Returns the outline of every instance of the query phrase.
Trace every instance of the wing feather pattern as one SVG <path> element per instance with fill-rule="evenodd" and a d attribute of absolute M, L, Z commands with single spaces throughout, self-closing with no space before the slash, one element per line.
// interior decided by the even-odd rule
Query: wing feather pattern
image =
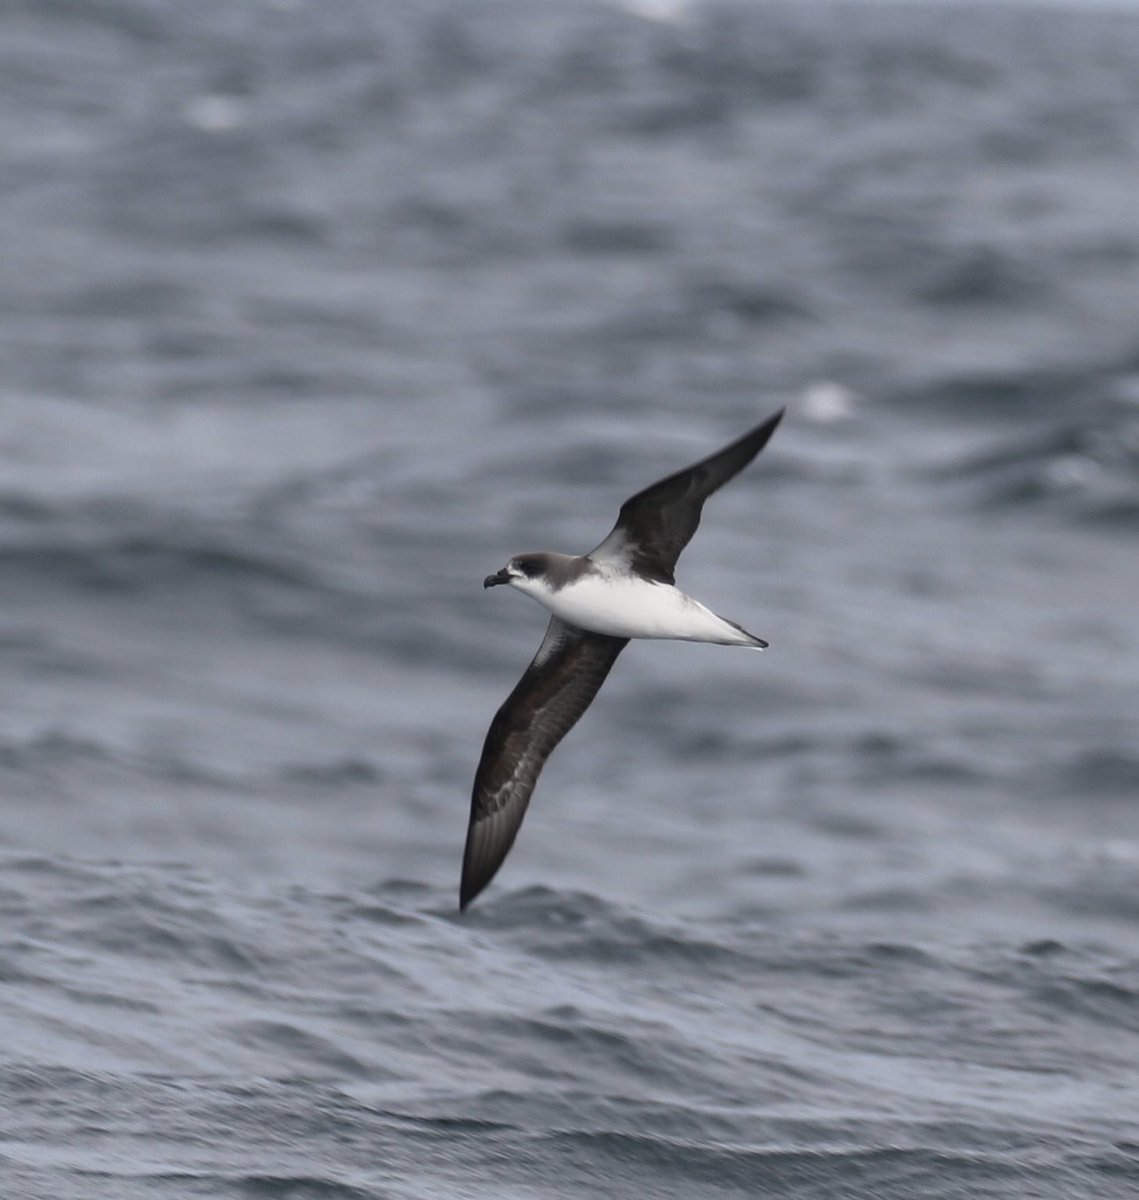
<path fill-rule="evenodd" d="M 533 661 L 491 722 L 476 773 L 462 871 L 459 908 L 464 909 L 493 878 L 513 844 L 538 778 L 548 756 L 590 704 L 627 640 L 584 631 L 553 617 Z"/>
<path fill-rule="evenodd" d="M 698 527 L 704 501 L 753 460 L 771 437 L 784 414 L 782 408 L 763 423 L 716 453 L 655 483 L 627 500 L 621 507 L 616 526 L 588 556 L 595 561 L 618 562 L 637 573 L 669 584 L 673 584 L 676 561 Z"/>

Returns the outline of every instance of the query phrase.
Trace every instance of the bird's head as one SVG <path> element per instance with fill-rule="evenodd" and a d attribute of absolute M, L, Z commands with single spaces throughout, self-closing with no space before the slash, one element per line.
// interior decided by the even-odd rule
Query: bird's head
<path fill-rule="evenodd" d="M 515 556 L 500 570 L 484 579 L 484 588 L 505 584 L 512 586 L 524 592 L 533 593 L 546 588 L 545 577 L 547 568 L 546 555 L 541 553 L 529 553 Z"/>

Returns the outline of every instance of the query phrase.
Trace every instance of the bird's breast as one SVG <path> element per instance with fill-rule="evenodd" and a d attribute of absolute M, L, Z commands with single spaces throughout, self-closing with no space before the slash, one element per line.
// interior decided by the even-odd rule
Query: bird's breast
<path fill-rule="evenodd" d="M 650 582 L 633 576 L 613 576 L 592 573 L 542 598 L 542 603 L 562 620 L 592 632 L 627 638 L 700 638 L 707 626 L 708 610 L 671 585 Z"/>

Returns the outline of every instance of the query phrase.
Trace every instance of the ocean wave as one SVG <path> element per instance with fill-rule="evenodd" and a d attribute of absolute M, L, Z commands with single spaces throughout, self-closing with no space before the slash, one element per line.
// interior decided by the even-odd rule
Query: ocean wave
<path fill-rule="evenodd" d="M 461 1 L 16 0 L 0 63 L 6 121 L 0 465 L 0 725 L 3 1182 L 21 1198 L 83 1195 L 556 1196 L 1111 1196 L 1135 1193 L 1136 956 L 1133 534 L 1139 520 L 1136 185 L 1139 21 L 1086 6 L 706 2 L 687 4 Z M 489 718 L 538 644 L 545 614 L 478 585 L 511 551 L 595 545 L 625 497 L 787 402 L 787 421 L 761 463 L 714 500 L 682 565 L 685 587 L 732 616 L 760 612 L 768 656 L 664 645 L 636 647 L 548 768 L 517 862 L 465 915 L 455 897 L 472 773 Z"/>
<path fill-rule="evenodd" d="M 996 511 L 1029 508 L 1054 512 L 1079 521 L 1123 529 L 1133 528 L 1139 516 L 1139 407 L 1104 394 L 1111 381 L 1097 380 L 1092 396 L 1082 400 L 1059 388 L 1060 395 L 1048 405 L 1048 393 L 1057 394 L 1056 380 L 1038 388 L 1028 379 L 1020 382 L 1024 402 L 1036 405 L 1035 419 L 1015 434 L 1005 433 L 988 449 L 966 453 L 938 470 L 940 479 L 967 486 L 977 508 Z M 963 397 L 976 389 L 976 399 L 985 395 L 986 384 L 957 385 Z M 1055 411 L 1052 421 L 1041 420 L 1041 405 Z"/>
<path fill-rule="evenodd" d="M 844 1195 L 872 1197 L 941 1177 L 975 1195 L 1021 1183 L 1038 1191 L 1129 1178 L 1124 1129 L 1112 1088 L 1130 1066 L 1122 1039 L 1135 1033 L 1136 963 L 1100 949 L 1057 939 L 1011 944 L 878 940 L 767 926 L 739 917 L 685 921 L 657 916 L 587 893 L 532 887 L 497 895 L 460 919 L 435 887 L 396 879 L 360 893 L 224 881 L 176 864 L 89 862 L 5 854 L 0 909 L 13 936 L 0 950 L 0 970 L 10 988 L 8 1015 L 29 1061 L 0 1067 L 0 1091 L 16 1102 L 26 1139 L 98 1111 L 106 1145 L 122 1148 L 135 1137 L 137 1111 L 149 1113 L 146 1161 L 130 1158 L 136 1177 L 311 1179 L 313 1187 L 369 1186 L 376 1170 L 408 1180 L 408 1196 L 427 1195 L 454 1165 L 458 1145 L 465 1170 L 502 1188 L 555 1177 L 570 1187 L 603 1174 L 612 1195 L 683 1194 L 711 1186 L 735 1194 L 842 1186 Z M 1094 1139 L 1039 1082 L 1042 1076 L 1077 1090 L 1083 1112 L 1103 1117 Z M 153 1136 L 155 1114 L 176 1130 L 191 1121 L 195 1137 Z"/>
<path fill-rule="evenodd" d="M 152 534 L 137 533 L 78 541 L 54 540 L 0 547 L 0 565 L 12 581 L 37 579 L 45 583 L 62 584 L 77 591 L 141 592 L 150 589 L 181 589 L 194 582 L 212 582 L 216 584 L 265 584 L 272 588 L 305 589 L 318 586 L 307 565 L 284 556 L 272 557 L 250 545 L 241 546 L 221 539 L 210 542 L 193 537 L 158 537 Z"/>

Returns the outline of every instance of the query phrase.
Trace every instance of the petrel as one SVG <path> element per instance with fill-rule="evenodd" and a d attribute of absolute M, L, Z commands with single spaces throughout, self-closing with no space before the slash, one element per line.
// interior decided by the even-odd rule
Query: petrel
<path fill-rule="evenodd" d="M 674 570 L 679 555 L 697 530 L 704 501 L 751 462 L 769 440 L 785 413 L 782 408 L 763 423 L 719 451 L 635 494 L 621 506 L 615 527 L 595 549 L 582 556 L 545 552 L 519 554 L 484 581 L 484 589 L 504 583 L 532 597 L 552 613 L 543 641 L 524 675 L 491 721 L 475 776 L 460 886 L 460 909 L 464 909 L 494 877 L 514 842 L 539 775 L 551 752 L 587 709 L 626 643 L 633 638 L 666 638 L 764 649 L 769 643 L 717 614 L 675 587 Z"/>

